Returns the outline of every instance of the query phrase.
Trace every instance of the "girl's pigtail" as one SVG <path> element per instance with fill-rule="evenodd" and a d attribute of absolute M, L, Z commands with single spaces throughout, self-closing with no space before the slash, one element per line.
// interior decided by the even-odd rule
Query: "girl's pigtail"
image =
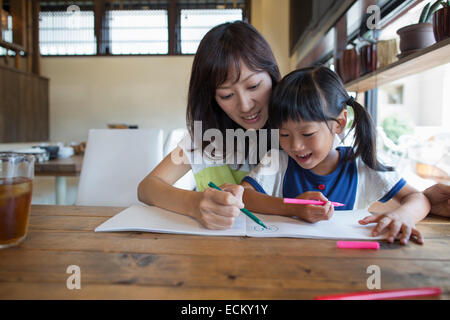
<path fill-rule="evenodd" d="M 354 109 L 354 121 L 351 129 L 355 130 L 353 150 L 353 159 L 360 157 L 367 166 L 376 171 L 391 171 L 393 169 L 382 164 L 377 160 L 376 145 L 376 130 L 375 125 L 370 115 L 365 108 L 352 97 L 346 103 Z"/>

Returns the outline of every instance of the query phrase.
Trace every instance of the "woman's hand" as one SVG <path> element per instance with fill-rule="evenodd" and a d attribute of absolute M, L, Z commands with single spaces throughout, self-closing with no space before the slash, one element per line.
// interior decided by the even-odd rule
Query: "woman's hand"
<path fill-rule="evenodd" d="M 423 194 L 427 197 L 431 204 L 431 209 L 430 213 L 450 218 L 450 185 L 439 184 L 435 184 L 424 191 Z"/>
<path fill-rule="evenodd" d="M 326 202 L 326 205 L 309 205 L 287 204 L 292 207 L 293 216 L 296 216 L 306 221 L 311 223 L 315 223 L 322 220 L 328 220 L 332 217 L 334 212 L 334 208 L 330 201 L 320 192 L 306 192 L 295 198 L 299 199 L 312 200 L 317 200 Z"/>
<path fill-rule="evenodd" d="M 374 214 L 363 219 L 359 221 L 360 224 L 365 225 L 372 223 L 378 223 L 373 230 L 372 236 L 378 236 L 384 229 L 389 229 L 389 233 L 387 237 L 387 242 L 393 243 L 399 237 L 401 244 L 406 245 L 410 238 L 414 240 L 419 244 L 423 244 L 424 240 L 422 235 L 419 230 L 415 228 L 414 222 L 398 213 L 394 212 L 383 214 Z"/>
<path fill-rule="evenodd" d="M 223 191 L 221 191 L 211 188 L 209 188 L 199 194 L 197 209 L 194 216 L 202 225 L 209 229 L 222 230 L 232 228 L 235 218 L 239 216 L 241 212 L 240 209 L 245 207 L 244 206 L 242 199 L 244 189 L 241 185 L 225 184 L 220 187 Z"/>

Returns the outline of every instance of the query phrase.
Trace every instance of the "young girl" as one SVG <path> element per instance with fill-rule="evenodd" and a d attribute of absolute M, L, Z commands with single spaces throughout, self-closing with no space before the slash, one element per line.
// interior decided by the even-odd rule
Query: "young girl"
<path fill-rule="evenodd" d="M 249 210 L 268 214 L 275 213 L 287 216 L 295 216 L 310 222 L 329 219 L 335 210 L 367 209 L 374 201 L 386 202 L 393 198 L 401 204 L 398 209 L 386 214 L 369 216 L 359 222 L 361 224 L 378 223 L 373 232 L 374 237 L 389 227 L 388 241 L 392 242 L 400 235 L 402 245 L 406 244 L 412 234 L 420 244 L 424 241 L 415 224 L 426 216 L 430 209 L 430 205 L 426 197 L 409 186 L 394 170 L 379 163 L 376 157 L 375 128 L 370 116 L 362 106 L 349 96 L 338 76 L 328 68 L 319 67 L 297 70 L 287 75 L 275 88 L 269 109 L 270 127 L 279 129 L 279 138 L 281 151 L 272 149 L 261 162 L 244 180 L 244 203 Z M 354 109 L 354 121 L 352 127 L 355 131 L 353 147 L 333 147 L 335 135 L 342 134 L 347 123 L 347 105 Z M 326 200 L 326 206 L 284 204 L 281 198 L 296 198 Z M 344 207 L 333 207 L 328 200 L 343 203 Z M 268 163 L 272 169 L 275 162 L 279 170 L 270 170 Z"/>
<path fill-rule="evenodd" d="M 241 214 L 239 208 L 243 208 L 242 199 L 243 188 L 239 184 L 257 163 L 252 164 L 247 160 L 250 153 L 248 142 L 243 162 L 217 164 L 209 160 L 215 156 L 207 152 L 211 142 L 194 139 L 197 130 L 201 139 L 209 129 L 217 129 L 225 138 L 227 129 L 261 130 L 266 124 L 268 117 L 268 107 L 272 88 L 281 78 L 277 64 L 269 45 L 253 26 L 247 23 L 239 21 L 219 25 L 209 31 L 202 40 L 194 59 L 189 87 L 187 113 L 187 123 L 190 135 L 147 176 L 142 180 L 138 187 L 138 197 L 140 201 L 195 218 L 204 226 L 211 229 L 224 229 L 233 226 L 234 218 Z M 185 175 L 192 168 L 199 192 L 178 189 L 172 186 L 177 180 Z M 206 187 L 211 180 L 225 191 L 220 191 Z M 223 158 L 234 158 L 234 150 L 226 150 L 229 154 L 223 154 Z"/>

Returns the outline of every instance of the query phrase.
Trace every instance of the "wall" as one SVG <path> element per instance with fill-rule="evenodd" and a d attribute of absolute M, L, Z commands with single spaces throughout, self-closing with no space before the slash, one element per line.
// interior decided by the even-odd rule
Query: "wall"
<path fill-rule="evenodd" d="M 190 70 L 194 56 L 172 57 L 154 57 L 42 57 L 41 62 L 42 75 L 50 79 L 50 141 L 56 142 L 86 141 L 90 128 L 106 128 L 108 123 L 118 123 L 137 124 L 141 128 L 164 128 L 165 134 L 172 129 L 185 126 L 185 109 Z"/>
<path fill-rule="evenodd" d="M 193 56 L 154 56 L 150 57 L 41 57 L 41 75 L 50 79 L 50 142 L 78 142 L 87 140 L 88 130 L 92 128 L 106 128 L 108 123 L 118 123 L 137 124 L 141 128 L 159 127 L 163 129 L 165 137 L 170 130 L 185 126 L 185 113 L 188 85 Z M 252 23 L 262 34 L 272 47 L 283 76 L 290 71 L 288 40 L 289 34 L 289 0 L 252 0 Z"/>
<path fill-rule="evenodd" d="M 251 22 L 269 43 L 274 53 L 276 59 L 279 65 L 280 71 L 283 76 L 291 71 L 289 51 L 289 0 L 253 0 L 251 6 Z"/>

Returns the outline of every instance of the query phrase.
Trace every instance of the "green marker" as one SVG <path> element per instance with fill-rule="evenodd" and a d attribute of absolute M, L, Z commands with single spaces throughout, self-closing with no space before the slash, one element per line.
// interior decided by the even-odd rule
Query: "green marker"
<path fill-rule="evenodd" d="M 240 210 L 255 222 L 266 229 L 268 229 L 263 222 L 254 215 L 248 210 L 244 208 L 242 209 L 240 209 Z M 209 182 L 208 185 L 210 187 L 220 191 L 224 191 L 222 190 L 212 182 Z"/>

